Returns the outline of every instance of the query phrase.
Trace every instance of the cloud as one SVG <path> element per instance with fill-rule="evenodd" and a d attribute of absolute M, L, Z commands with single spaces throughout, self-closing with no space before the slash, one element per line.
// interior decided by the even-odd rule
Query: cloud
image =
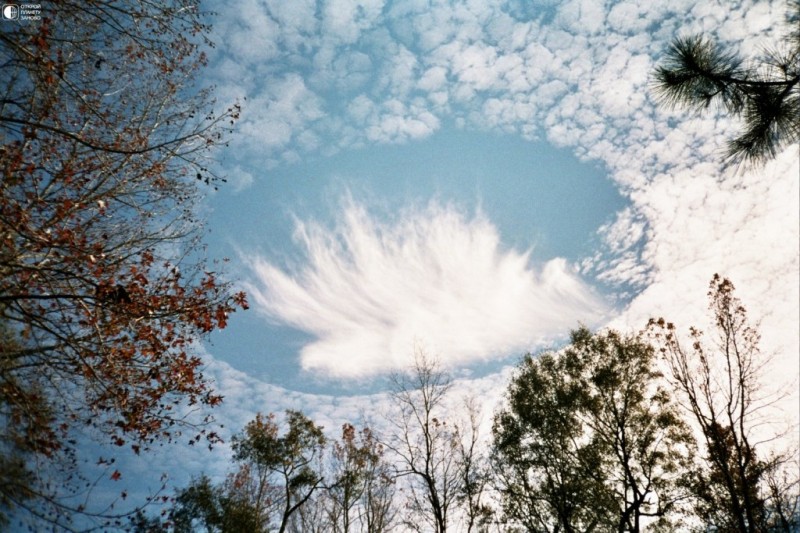
<path fill-rule="evenodd" d="M 648 77 L 674 35 L 704 32 L 735 50 L 751 55 L 780 31 L 786 2 L 745 0 L 733 6 L 724 1 L 676 0 L 672 2 L 573 0 L 558 2 L 479 2 L 439 0 L 390 3 L 344 1 L 321 3 L 320 20 L 315 22 L 312 2 L 291 22 L 278 16 L 274 6 L 250 2 L 234 29 L 245 34 L 230 42 L 238 61 L 251 61 L 243 71 L 221 61 L 218 67 L 231 86 L 251 89 L 256 111 L 245 111 L 247 154 L 265 153 L 275 161 L 290 160 L 309 150 L 343 149 L 424 138 L 449 123 L 472 129 L 489 129 L 549 140 L 555 146 L 569 148 L 580 158 L 601 163 L 631 204 L 599 232 L 605 244 L 581 264 L 583 269 L 634 301 L 617 323 L 640 327 L 640 321 L 655 313 L 698 318 L 705 313 L 705 285 L 714 271 L 733 277 L 754 317 L 762 318 L 764 340 L 783 353 L 796 354 L 800 346 L 797 330 L 798 227 L 797 154 L 789 150 L 774 165 L 756 172 L 733 172 L 717 165 L 726 134 L 738 127 L 734 120 L 712 113 L 699 116 L 659 108 L 649 92 Z M 310 231 L 300 246 L 318 245 L 331 256 L 326 264 L 314 250 L 308 250 L 308 264 L 293 274 L 259 258 L 272 286 L 258 280 L 263 297 L 281 296 L 298 308 L 290 323 L 318 337 L 302 356 L 305 367 L 324 369 L 327 350 L 347 344 L 333 331 L 321 330 L 308 308 L 324 292 L 308 283 L 315 275 L 332 284 L 331 295 L 346 301 L 343 287 L 352 289 L 354 320 L 362 319 L 369 297 L 343 273 L 333 274 L 333 266 L 367 268 L 358 263 L 347 239 L 358 226 L 342 220 L 335 229 Z M 406 259 L 383 242 L 399 241 L 402 225 L 386 226 L 364 215 L 366 241 L 382 261 Z M 416 328 L 409 310 L 390 314 L 380 302 L 367 320 L 378 321 L 382 333 Z M 353 348 L 386 349 L 385 341 L 347 334 Z M 503 283 L 543 275 L 525 265 Z M 494 244 L 497 264 L 526 255 L 502 250 Z M 320 316 L 351 309 L 344 303 L 326 302 Z M 341 331 L 361 331 L 344 319 L 328 325 Z M 251 10 L 265 9 L 281 30 L 270 34 L 271 22 Z M 796 376 L 797 362 L 786 360 L 777 365 Z M 432 239 L 404 237 L 420 246 L 433 246 Z M 461 228 L 479 227 L 479 220 L 461 218 Z M 467 324 L 475 317 L 463 309 L 455 317 Z M 243 43 L 259 43 L 269 39 L 260 50 L 244 50 Z M 423 299 L 414 290 L 398 304 Z M 288 322 L 265 305 L 274 320 Z M 429 212 L 419 220 L 440 220 Z M 395 283 L 395 269 L 388 268 L 390 282 Z M 434 337 L 449 338 L 444 327 Z M 245 21 L 263 21 L 261 29 Z M 520 317 L 531 312 L 521 305 Z M 326 11 L 342 4 L 338 13 Z"/>
<path fill-rule="evenodd" d="M 357 41 L 362 31 L 372 26 L 380 16 L 383 6 L 383 0 L 330 0 L 325 3 L 323 21 L 328 35 L 346 44 L 353 43 Z"/>
<path fill-rule="evenodd" d="M 647 76 L 674 34 L 710 31 L 729 43 L 752 51 L 764 34 L 774 32 L 784 7 L 778 2 L 744 1 L 734 9 L 724 3 L 686 0 L 664 3 L 627 0 L 608 5 L 596 0 L 541 2 L 526 10 L 516 2 L 491 3 L 446 1 L 387 3 L 382 0 L 345 0 L 284 2 L 245 0 L 241 7 L 224 12 L 216 31 L 223 52 L 214 52 L 216 75 L 222 98 L 247 94 L 243 123 L 235 135 L 245 140 L 239 143 L 238 157 L 268 156 L 272 161 L 293 160 L 310 151 L 328 152 L 375 143 L 395 143 L 428 135 L 445 122 L 518 133 L 528 138 L 546 138 L 558 146 L 573 146 L 578 156 L 606 161 L 611 155 L 602 140 L 628 150 L 646 150 L 656 139 L 646 129 L 649 122 L 662 119 L 648 99 Z M 371 127 L 361 127 L 350 120 L 351 104 L 365 95 L 376 103 Z M 687 159 L 672 151 L 658 158 L 661 165 Z M 303 131 L 315 141 L 305 143 L 296 132 Z M 391 99 L 401 104 L 391 109 L 383 105 Z M 705 138 L 715 130 L 704 130 L 700 138 Z M 279 105 L 288 98 L 289 108 Z"/>
<path fill-rule="evenodd" d="M 323 109 L 324 103 L 306 85 L 302 77 L 296 74 L 289 74 L 283 78 L 274 80 L 269 90 L 255 97 L 248 98 L 242 112 L 242 119 L 237 126 L 238 135 L 234 137 L 235 148 L 244 149 L 250 152 L 259 151 L 264 154 L 284 157 L 297 149 L 302 149 L 304 143 L 316 148 L 316 136 L 307 126 L 325 115 Z"/>
<path fill-rule="evenodd" d="M 253 175 L 241 167 L 237 165 L 232 168 L 232 170 L 227 174 L 227 178 L 233 187 L 233 191 L 238 193 L 252 186 L 254 179 Z"/>
<path fill-rule="evenodd" d="M 248 258 L 254 276 L 247 289 L 254 304 L 268 319 L 305 331 L 316 338 L 299 353 L 302 368 L 340 378 L 371 375 L 407 366 L 417 342 L 441 355 L 443 363 L 449 366 L 515 354 L 549 342 L 580 322 L 596 323 L 604 310 L 602 303 L 562 259 L 553 259 L 539 268 L 531 266 L 530 254 L 504 249 L 495 226 L 481 214 L 469 217 L 453 207 L 432 203 L 424 208 L 409 208 L 393 221 L 380 221 L 352 200 L 347 200 L 334 227 L 326 227 L 315 221 L 297 221 L 295 240 L 305 255 L 301 264 L 283 268 L 260 256 Z"/>

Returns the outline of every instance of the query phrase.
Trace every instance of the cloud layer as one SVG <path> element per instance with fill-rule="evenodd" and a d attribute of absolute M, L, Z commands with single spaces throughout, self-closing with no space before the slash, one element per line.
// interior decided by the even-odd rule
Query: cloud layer
<path fill-rule="evenodd" d="M 724 115 L 706 114 L 700 117 L 659 108 L 649 91 L 647 78 L 673 37 L 680 34 L 706 33 L 723 46 L 748 56 L 779 36 L 786 3 L 782 0 L 702 1 L 592 0 L 476 2 L 443 0 L 388 2 L 359 0 L 284 3 L 277 0 L 245 0 L 217 26 L 219 43 L 227 43 L 217 71 L 222 94 L 248 94 L 240 154 L 268 165 L 293 160 L 309 151 L 333 152 L 376 143 L 394 143 L 423 138 L 450 124 L 470 129 L 503 131 L 569 148 L 579 157 L 602 163 L 631 204 L 600 232 L 606 245 L 582 263 L 583 269 L 635 299 L 614 325 L 636 329 L 651 315 L 665 315 L 683 324 L 701 324 L 705 310 L 706 284 L 715 271 L 734 280 L 753 319 L 760 319 L 765 348 L 779 355 L 773 367 L 777 382 L 798 376 L 800 306 L 798 300 L 800 204 L 797 151 L 791 148 L 767 168 L 745 173 L 719 167 L 718 160 L 726 138 L 738 125 Z M 312 261 L 295 276 L 261 260 L 295 304 L 321 292 L 307 284 L 306 276 L 322 275 Z M 334 337 L 333 330 L 309 328 L 309 304 L 289 313 L 295 326 L 314 333 L 318 349 Z M 377 321 L 404 319 L 403 326 L 415 323 L 403 313 L 395 316 L 378 306 Z M 346 247 L 332 254 L 341 269 L 352 259 Z M 369 297 L 356 285 L 357 306 L 368 307 Z M 400 331 L 399 321 L 382 332 Z M 261 296 L 277 297 L 262 286 Z M 287 320 L 268 310 L 275 320 Z"/>
<path fill-rule="evenodd" d="M 495 226 L 481 214 L 469 217 L 453 207 L 432 203 L 423 208 L 410 208 L 391 221 L 381 221 L 352 200 L 348 200 L 333 228 L 313 221 L 297 221 L 295 240 L 304 253 L 303 263 L 286 270 L 261 257 L 248 258 L 254 277 L 247 290 L 258 309 L 275 321 L 305 331 L 316 338 L 300 352 L 302 368 L 336 377 L 365 376 L 405 367 L 410 361 L 416 344 L 439 355 L 446 366 L 520 353 L 553 340 L 581 322 L 595 324 L 605 310 L 601 302 L 562 259 L 551 260 L 539 268 L 532 267 L 530 253 L 504 249 Z"/>

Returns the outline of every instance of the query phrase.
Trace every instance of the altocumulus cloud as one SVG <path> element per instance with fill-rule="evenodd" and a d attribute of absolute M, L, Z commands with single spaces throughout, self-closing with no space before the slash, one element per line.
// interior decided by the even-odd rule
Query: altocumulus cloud
<path fill-rule="evenodd" d="M 450 366 L 514 354 L 546 344 L 580 322 L 595 325 L 607 311 L 602 302 L 563 259 L 553 259 L 537 268 L 532 265 L 530 253 L 504 249 L 496 227 L 481 213 L 469 216 L 454 207 L 433 202 L 424 207 L 408 208 L 391 221 L 380 221 L 354 200 L 345 200 L 338 220 L 329 227 L 314 221 L 297 221 L 294 239 L 304 255 L 301 262 L 285 269 L 258 255 L 246 258 L 254 274 L 247 288 L 256 307 L 272 321 L 307 332 L 315 338 L 299 352 L 302 368 L 339 378 L 368 376 L 408 366 L 416 344 L 435 352 L 445 365 Z"/>

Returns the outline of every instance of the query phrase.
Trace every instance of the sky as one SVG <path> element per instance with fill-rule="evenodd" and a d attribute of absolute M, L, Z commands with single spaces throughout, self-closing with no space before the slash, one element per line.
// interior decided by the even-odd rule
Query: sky
<path fill-rule="evenodd" d="M 720 163 L 725 140 L 738 125 L 715 109 L 704 115 L 659 107 L 649 87 L 653 69 L 674 36 L 703 33 L 744 54 L 755 53 L 782 32 L 784 1 L 638 0 L 441 1 L 437 0 L 244 0 L 206 5 L 217 12 L 212 37 L 217 43 L 202 81 L 215 85 L 219 103 L 242 102 L 242 116 L 218 164 L 230 182 L 207 199 L 209 257 L 230 257 L 226 274 L 249 294 L 251 310 L 233 316 L 228 327 L 205 342 L 206 373 L 226 399 L 215 415 L 231 434 L 260 412 L 301 409 L 329 431 L 378 411 L 386 402 L 387 375 L 407 368 L 416 347 L 431 352 L 456 379 L 457 390 L 481 397 L 487 421 L 520 355 L 561 347 L 571 330 L 581 325 L 636 331 L 652 316 L 665 316 L 683 330 L 705 324 L 708 283 L 714 273 L 731 278 L 752 319 L 760 322 L 763 352 L 775 355 L 764 379 L 765 387 L 790 387 L 784 414 L 796 423 L 800 309 L 800 158 L 795 145 L 759 169 L 724 168 Z M 228 465 L 227 445 L 216 452 L 172 447 L 146 463 L 130 461 L 131 478 L 155 487 L 155 472 L 169 471 L 177 487 L 186 482 L 189 472 L 222 475 Z"/>

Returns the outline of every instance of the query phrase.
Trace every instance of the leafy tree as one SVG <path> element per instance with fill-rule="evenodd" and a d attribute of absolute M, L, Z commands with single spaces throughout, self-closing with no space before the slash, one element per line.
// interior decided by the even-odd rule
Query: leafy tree
<path fill-rule="evenodd" d="M 585 420 L 586 425 L 609 458 L 604 483 L 617 503 L 617 531 L 641 531 L 644 518 L 656 519 L 655 525 L 667 525 L 670 514 L 675 514 L 677 503 L 685 496 L 680 486 L 681 477 L 691 465 L 689 458 L 692 439 L 657 367 L 656 353 L 653 347 L 639 337 L 625 337 L 614 331 L 593 335 L 584 327 L 572 334 L 572 344 L 565 354 L 567 358 L 575 357 L 586 369 Z"/>
<path fill-rule="evenodd" d="M 289 410 L 285 412 L 287 429 L 284 435 L 279 435 L 279 428 L 272 415 L 265 417 L 260 414 L 244 428 L 244 432 L 233 439 L 234 459 L 249 466 L 253 475 L 258 482 L 255 503 L 259 526 L 255 531 L 263 531 L 269 526 L 269 518 L 263 515 L 268 506 L 263 499 L 269 486 L 278 487 L 279 496 L 278 531 L 284 533 L 292 515 L 309 500 L 315 491 L 323 487 L 323 480 L 318 463 L 326 442 L 322 429 L 300 412 Z"/>
<path fill-rule="evenodd" d="M 529 531 L 570 532 L 612 529 L 613 502 L 599 479 L 594 475 L 595 467 L 600 461 L 601 453 L 596 442 L 581 439 L 584 431 L 579 414 L 581 389 L 566 376 L 564 361 L 550 353 L 538 357 L 526 356 L 509 386 L 507 394 L 507 407 L 497 414 L 494 426 L 493 460 L 496 474 L 495 484 L 501 494 L 504 516 L 508 522 L 521 525 Z"/>
<path fill-rule="evenodd" d="M 207 476 L 203 475 L 198 478 L 192 480 L 189 486 L 179 491 L 176 496 L 174 508 L 170 515 L 170 519 L 176 532 L 189 532 L 199 523 L 209 531 L 220 531 L 225 521 L 223 517 L 225 513 L 221 500 L 221 492 L 219 488 L 213 486 L 211 481 Z M 151 525 L 145 520 L 141 520 L 147 526 Z"/>
<path fill-rule="evenodd" d="M 660 66 L 656 68 L 654 89 L 664 103 L 669 106 L 683 106 L 700 110 L 706 109 L 716 103 L 732 115 L 743 119 L 742 131 L 728 142 L 727 158 L 732 162 L 759 163 L 772 158 L 784 148 L 800 141 L 800 0 L 791 0 L 787 17 L 788 34 L 772 48 L 764 51 L 760 58 L 747 64 L 735 53 L 720 49 L 705 36 L 679 37 L 673 42 Z"/>
<path fill-rule="evenodd" d="M 238 467 L 221 485 L 213 485 L 205 475 L 193 480 L 187 488 L 178 491 L 167 520 L 163 521 L 138 514 L 134 521 L 140 531 L 153 530 L 194 531 L 201 528 L 210 532 L 269 531 L 288 531 L 300 533 L 362 531 L 369 533 L 382 533 L 391 530 L 394 520 L 394 478 L 384 455 L 384 448 L 368 427 L 358 431 L 350 423 L 343 426 L 341 439 L 327 448 L 321 428 L 297 411 L 287 411 L 285 433 L 281 433 L 274 416 L 257 415 L 233 441 L 234 459 Z M 323 480 L 324 476 L 330 480 L 326 485 Z"/>
<path fill-rule="evenodd" d="M 150 531 L 171 530 L 176 533 L 191 533 L 200 527 L 210 532 L 230 532 L 249 531 L 253 532 L 266 531 L 261 522 L 260 510 L 253 500 L 252 494 L 249 490 L 252 486 L 248 468 L 244 467 L 235 473 L 230 475 L 222 486 L 215 486 L 208 477 L 204 475 L 192 480 L 189 486 L 178 491 L 174 499 L 174 504 L 166 524 L 154 519 L 139 518 L 139 530 Z"/>
<path fill-rule="evenodd" d="M 644 517 L 666 525 L 681 496 L 679 484 L 681 471 L 688 463 L 689 433 L 679 417 L 667 391 L 661 386 L 653 349 L 637 337 L 625 337 L 614 331 L 593 335 L 584 327 L 572 333 L 571 345 L 560 354 L 545 354 L 539 357 L 526 356 L 509 387 L 506 407 L 497 414 L 494 427 L 494 464 L 506 518 L 533 531 L 642 531 Z"/>
<path fill-rule="evenodd" d="M 714 330 L 711 343 L 697 327 L 689 330 L 690 349 L 686 349 L 679 339 L 675 326 L 663 319 L 650 320 L 650 330 L 671 370 L 671 380 L 702 436 L 704 451 L 702 465 L 693 474 L 690 485 L 695 499 L 695 511 L 708 528 L 746 532 L 767 531 L 794 531 L 800 526 L 798 480 L 796 461 L 790 461 L 794 454 L 780 453 L 764 458 L 757 453 L 756 433 L 765 427 L 762 411 L 778 398 L 762 391 L 760 379 L 764 366 L 770 361 L 759 350 L 760 335 L 749 324 L 746 311 L 734 294 L 734 286 L 730 280 L 715 275 L 710 282 L 708 295 Z"/>
<path fill-rule="evenodd" d="M 219 180 L 207 170 L 212 152 L 238 113 L 236 107 L 215 114 L 210 92 L 193 86 L 194 74 L 207 62 L 202 49 L 208 28 L 195 0 L 156 2 L 88 0 L 41 1 L 42 20 L 5 24 L 0 35 L 0 308 L 0 322 L 4 329 L 0 353 L 0 456 L 13 451 L 13 483 L 0 483 L 0 504 L 27 508 L 42 519 L 63 524 L 72 512 L 90 512 L 61 498 L 65 479 L 47 479 L 69 462 L 75 432 L 83 431 L 115 446 L 129 446 L 137 453 L 158 442 L 173 440 L 189 429 L 196 442 L 206 430 L 190 424 L 182 405 L 214 406 L 221 400 L 203 377 L 195 341 L 215 329 L 224 327 L 231 312 L 246 305 L 244 294 L 236 294 L 199 255 L 203 227 L 195 212 L 202 184 Z"/>
<path fill-rule="evenodd" d="M 136 512 L 129 516 L 129 525 L 126 530 L 133 533 L 166 533 L 170 530 L 161 520 L 159 517 L 153 517 L 148 515 L 141 509 L 137 509 Z"/>
<path fill-rule="evenodd" d="M 323 488 L 319 460 L 326 442 L 322 430 L 300 412 L 290 410 L 286 412 L 285 430 L 282 434 L 273 414 L 266 416 L 259 414 L 233 440 L 234 461 L 238 464 L 236 469 L 221 485 L 214 485 L 206 475 L 193 480 L 187 488 L 178 491 L 167 523 L 161 527 L 171 526 L 176 532 L 193 531 L 200 527 L 210 532 L 231 533 L 245 531 L 257 533 L 276 530 L 282 533 L 295 524 L 295 518 L 318 490 Z M 315 514 L 315 523 L 320 518 Z"/>

